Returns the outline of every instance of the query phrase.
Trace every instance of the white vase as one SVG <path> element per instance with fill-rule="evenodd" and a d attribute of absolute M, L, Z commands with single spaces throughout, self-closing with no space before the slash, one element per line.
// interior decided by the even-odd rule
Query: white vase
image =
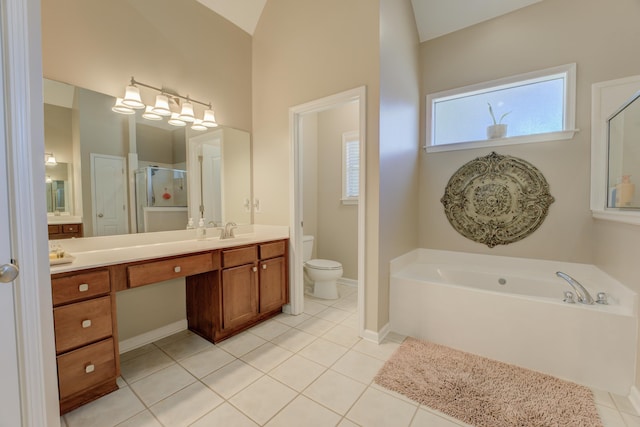
<path fill-rule="evenodd" d="M 492 139 L 503 138 L 506 136 L 507 130 L 507 125 L 505 124 L 494 124 L 496 125 L 491 125 L 487 127 L 487 135 L 488 139 Z"/>

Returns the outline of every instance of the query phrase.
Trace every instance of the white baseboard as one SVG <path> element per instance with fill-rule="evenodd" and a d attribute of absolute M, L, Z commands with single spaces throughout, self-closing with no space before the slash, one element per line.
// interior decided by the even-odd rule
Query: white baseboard
<path fill-rule="evenodd" d="M 629 399 L 636 412 L 636 413 L 640 414 L 640 391 L 635 385 L 631 387 L 631 390 L 629 395 Z"/>
<path fill-rule="evenodd" d="M 355 287 L 357 288 L 358 284 L 358 281 L 353 279 L 343 278 L 341 278 L 337 280 L 338 285 L 339 284 L 341 284 L 346 286 Z"/>
<path fill-rule="evenodd" d="M 376 332 L 372 330 L 365 329 L 363 332 L 362 338 L 366 340 L 374 342 L 378 344 L 382 342 L 386 336 L 390 331 L 390 326 L 388 322 L 380 331 Z"/>
<path fill-rule="evenodd" d="M 120 354 L 127 352 L 171 335 L 184 330 L 188 328 L 187 320 L 184 319 L 164 326 L 160 328 L 147 332 L 119 342 L 119 350 Z"/>

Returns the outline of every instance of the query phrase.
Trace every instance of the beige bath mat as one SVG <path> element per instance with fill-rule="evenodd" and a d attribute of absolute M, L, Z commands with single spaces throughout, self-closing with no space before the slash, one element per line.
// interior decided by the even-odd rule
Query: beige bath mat
<path fill-rule="evenodd" d="M 547 375 L 416 339 L 407 338 L 395 353 L 385 364 L 375 378 L 375 383 L 402 394 L 420 403 L 477 427 L 549 427 L 553 426 L 602 427 L 591 390 L 585 387 Z"/>

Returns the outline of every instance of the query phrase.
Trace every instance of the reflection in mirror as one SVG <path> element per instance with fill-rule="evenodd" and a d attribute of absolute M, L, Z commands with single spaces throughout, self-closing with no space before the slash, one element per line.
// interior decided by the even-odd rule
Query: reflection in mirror
<path fill-rule="evenodd" d="M 608 119 L 608 191 L 607 208 L 634 209 L 640 208 L 640 195 L 636 190 L 634 179 L 640 179 L 640 91 L 626 103 Z"/>
<path fill-rule="evenodd" d="M 45 151 L 54 153 L 59 162 L 68 163 L 67 178 L 55 178 L 65 183 L 48 186 L 47 204 L 55 213 L 55 205 L 62 206 L 62 200 L 58 203 L 51 194 L 65 195 L 64 208 L 71 215 L 81 217 L 86 237 L 131 232 L 161 231 L 186 228 L 188 216 L 197 220 L 202 214 L 209 225 L 232 221 L 241 224 L 251 224 L 251 177 L 250 136 L 247 132 L 222 126 L 205 132 L 173 127 L 164 122 L 147 121 L 138 110 L 134 117 L 114 113 L 111 109 L 115 101 L 113 97 L 66 84 L 44 79 Z M 190 147 L 195 147 L 196 155 L 190 160 Z M 197 152 L 201 155 L 204 164 L 201 169 Z"/>
<path fill-rule="evenodd" d="M 46 192 L 47 212 L 55 214 L 71 214 L 71 208 L 72 204 L 71 200 L 70 173 L 69 175 L 70 168 L 68 164 L 64 163 L 58 163 L 55 165 L 46 165 Z"/>

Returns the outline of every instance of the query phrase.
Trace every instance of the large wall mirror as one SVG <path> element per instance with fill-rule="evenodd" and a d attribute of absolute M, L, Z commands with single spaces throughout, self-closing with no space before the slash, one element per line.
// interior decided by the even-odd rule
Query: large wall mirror
<path fill-rule="evenodd" d="M 248 132 L 223 126 L 201 132 L 144 119 L 139 112 L 131 116 L 114 113 L 111 109 L 115 102 L 113 97 L 82 88 L 44 79 L 45 152 L 54 154 L 58 165 L 47 167 L 47 205 L 52 224 L 64 217 L 75 218 L 83 223 L 85 237 L 129 233 L 185 229 L 189 217 L 196 220 L 202 216 L 210 227 L 232 221 L 239 224 L 251 224 L 251 138 Z"/>

